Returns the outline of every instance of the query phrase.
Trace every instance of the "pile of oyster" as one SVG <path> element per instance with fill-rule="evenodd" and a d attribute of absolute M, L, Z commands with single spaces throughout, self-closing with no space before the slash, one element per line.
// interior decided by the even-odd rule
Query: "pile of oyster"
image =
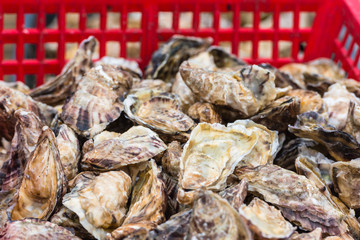
<path fill-rule="evenodd" d="M 192 37 L 174 36 L 152 55 L 152 59 L 143 74 L 135 61 L 106 57 L 94 63 L 92 57 L 97 39 L 90 37 L 82 42 L 75 56 L 57 77 L 32 90 L 20 83 L 0 83 L 0 239 L 264 239 L 360 239 L 360 92 L 360 83 L 346 78 L 345 72 L 329 59 L 319 59 L 304 64 L 290 63 L 278 69 L 268 64 L 250 65 L 216 46 L 211 46 L 213 40 Z"/>

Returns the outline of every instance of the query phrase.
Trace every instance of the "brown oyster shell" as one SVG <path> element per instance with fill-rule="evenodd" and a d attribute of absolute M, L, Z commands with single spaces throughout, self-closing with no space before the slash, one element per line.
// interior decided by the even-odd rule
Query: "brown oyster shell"
<path fill-rule="evenodd" d="M 171 92 L 177 95 L 178 96 L 182 111 L 187 112 L 188 108 L 192 105 L 196 103 L 199 99 L 198 100 L 198 96 L 196 96 L 186 84 L 181 76 L 180 72 L 179 71 L 176 75 L 175 80 L 172 86 Z"/>
<path fill-rule="evenodd" d="M 337 130 L 333 127 L 327 124 L 325 120 L 316 112 L 307 112 L 298 116 L 298 120 L 294 126 L 289 126 L 289 131 L 293 133 L 299 137 L 308 138 L 312 139 L 325 147 L 333 158 L 338 161 L 349 161 L 356 158 L 360 158 L 360 145 L 352 136 L 347 133 Z"/>
<path fill-rule="evenodd" d="M 116 132 L 104 131 L 95 136 L 91 139 L 88 140 L 83 144 L 82 149 L 82 154 L 84 155 L 88 152 L 94 149 L 94 147 L 107 140 L 115 139 L 121 136 L 121 134 Z"/>
<path fill-rule="evenodd" d="M 10 152 L 7 156 L 7 158 L 0 169 L 1 173 L 0 178 L 0 186 L 1 190 L 9 190 L 13 188 L 19 189 L 21 183 L 28 160 L 31 154 L 35 148 L 38 142 L 39 136 L 41 135 L 42 129 L 44 125 L 37 116 L 33 113 L 24 109 L 20 109 L 14 112 L 14 118 L 16 119 L 15 132 L 14 136 L 11 142 Z"/>
<path fill-rule="evenodd" d="M 239 111 L 244 117 L 251 116 L 255 114 L 262 109 L 276 98 L 276 90 L 274 81 L 275 77 L 271 72 L 255 65 L 246 66 L 239 70 L 234 72 L 224 71 L 214 71 L 203 68 L 196 68 L 186 61 L 180 66 L 181 76 L 192 92 L 206 102 L 221 106 L 227 106 Z"/>
<path fill-rule="evenodd" d="M 79 142 L 73 130 L 65 124 L 60 126 L 58 135 L 56 139 L 60 155 L 60 160 L 63 167 L 65 176 L 68 181 L 72 179 L 77 175 L 78 171 L 78 164 L 80 159 L 80 155 L 81 155 Z"/>
<path fill-rule="evenodd" d="M 302 89 L 306 89 L 306 83 L 305 83 L 303 74 L 304 72 L 311 73 L 318 73 L 317 69 L 315 67 L 304 64 L 298 63 L 289 63 L 291 64 L 286 64 L 279 68 L 279 70 L 288 74 L 291 75 L 292 78 L 294 83 Z"/>
<path fill-rule="evenodd" d="M 0 231 L 0 238 L 3 239 L 32 240 L 30 239 L 51 239 L 72 240 L 80 240 L 80 238 L 76 237 L 69 231 L 65 228 L 59 226 L 53 223 L 45 221 L 38 219 L 23 219 L 25 220 L 11 222 L 7 223 Z"/>
<path fill-rule="evenodd" d="M 348 116 L 347 119 L 346 124 L 343 130 L 343 131 L 348 133 L 353 136 L 356 140 L 358 142 L 360 142 L 360 105 L 353 103 L 355 102 L 350 102 L 349 109 L 349 111 L 347 115 Z"/>
<path fill-rule="evenodd" d="M 122 171 L 109 171 L 101 174 L 97 176 L 91 173 L 80 173 L 74 180 L 74 187 L 71 191 L 63 197 L 63 205 L 72 211 L 76 213 L 82 226 L 97 239 L 105 239 L 107 233 L 118 227 L 123 223 L 127 209 L 127 204 L 131 189 L 131 177 Z"/>
<path fill-rule="evenodd" d="M 10 189 L 12 190 L 4 191 L 0 191 L 0 230 L 8 220 L 10 220 L 8 214 L 7 215 L 7 210 L 11 205 L 13 202 L 15 194 L 16 196 L 17 190 L 15 189 Z"/>
<path fill-rule="evenodd" d="M 215 123 L 221 123 L 222 121 L 221 117 L 212 104 L 208 103 L 201 103 L 200 102 L 193 104 L 188 110 L 188 115 L 192 118 L 200 122 Z"/>
<path fill-rule="evenodd" d="M 112 65 L 121 69 L 121 70 L 129 72 L 134 78 L 142 78 L 142 72 L 137 62 L 123 58 L 118 58 L 106 56 L 105 56 L 95 63 L 95 67 L 96 66 L 103 64 L 103 63 L 106 64 Z"/>
<path fill-rule="evenodd" d="M 43 129 L 36 146 L 29 159 L 25 170 L 24 175 L 15 205 L 11 211 L 11 220 L 18 220 L 32 217 L 47 220 L 52 213 L 59 202 L 63 194 L 66 190 L 65 185 L 65 178 L 63 169 L 60 160 L 59 152 L 57 148 L 55 136 L 51 130 L 46 125 Z"/>
<path fill-rule="evenodd" d="M 254 198 L 249 205 L 242 205 L 239 210 L 239 212 L 242 216 L 248 223 L 251 230 L 261 239 L 287 239 L 292 235 L 296 228 L 291 225 L 288 221 L 286 221 L 279 210 L 263 201 L 258 198 Z"/>
<path fill-rule="evenodd" d="M 138 81 L 134 81 L 130 93 L 135 93 L 138 91 L 145 90 L 145 89 L 162 91 L 163 92 L 170 92 L 171 86 L 171 84 L 158 79 L 138 79 Z"/>
<path fill-rule="evenodd" d="M 147 128 L 140 126 L 135 126 L 130 129 L 116 138 L 112 138 L 101 142 L 90 151 L 86 153 L 81 161 L 83 167 L 86 167 L 99 170 L 114 170 L 128 165 L 146 161 L 164 151 L 167 147 L 165 143 L 160 139 L 156 133 Z"/>
<path fill-rule="evenodd" d="M 0 86 L 2 86 L 14 89 L 15 90 L 19 91 L 27 95 L 29 94 L 30 90 L 30 88 L 22 82 L 18 81 L 14 82 L 10 82 L 0 81 Z"/>
<path fill-rule="evenodd" d="M 182 152 L 183 151 L 180 142 L 176 141 L 172 141 L 168 146 L 161 159 L 161 163 L 163 170 L 171 176 L 177 178 L 179 174 L 180 170 L 180 160 Z"/>
<path fill-rule="evenodd" d="M 178 71 L 179 67 L 182 62 L 190 57 L 195 55 L 205 50 L 209 47 L 212 42 L 211 38 L 202 39 L 202 38 L 179 36 L 181 35 L 174 35 L 168 42 L 161 46 L 158 50 L 153 53 L 152 58 L 149 64 L 146 69 L 145 74 L 146 78 L 159 79 L 163 80 L 167 82 L 171 81 L 175 76 Z"/>
<path fill-rule="evenodd" d="M 183 113 L 180 109 L 179 103 L 175 95 L 169 93 L 152 90 L 143 90 L 127 96 L 126 100 L 124 102 L 125 108 L 125 112 L 130 119 L 139 124 L 150 128 L 155 131 L 163 134 L 170 135 L 169 137 L 177 139 L 181 141 L 187 140 L 188 136 L 188 131 L 192 129 L 195 123 L 190 117 Z"/>
<path fill-rule="evenodd" d="M 232 207 L 238 212 L 245 199 L 247 195 L 248 185 L 248 181 L 245 177 L 244 179 L 242 179 L 240 183 L 226 189 L 219 193 L 220 196 L 229 202 Z"/>
<path fill-rule="evenodd" d="M 140 230 L 143 231 L 148 231 L 153 229 L 160 223 L 164 222 L 165 218 L 166 197 L 164 184 L 160 177 L 160 169 L 156 165 L 153 159 L 150 163 L 148 168 L 140 174 L 138 181 L 133 188 L 130 208 L 124 221 L 122 226 L 107 235 L 107 239 L 121 239 L 126 236 Z"/>
<path fill-rule="evenodd" d="M 275 77 L 275 83 L 276 87 L 281 88 L 285 88 L 289 87 L 293 89 L 302 89 L 306 87 L 300 83 L 296 80 L 287 72 L 282 71 L 267 63 L 262 63 L 258 65 L 265 69 L 267 69 L 274 73 Z"/>
<path fill-rule="evenodd" d="M 300 89 L 296 89 L 288 92 L 287 95 L 288 96 L 292 97 L 296 97 L 300 99 L 300 114 L 303 113 L 310 111 L 313 111 L 321 113 L 324 112 L 325 108 L 323 100 L 320 95 L 316 92 L 308 90 Z"/>
<path fill-rule="evenodd" d="M 235 173 L 240 179 L 245 178 L 249 179 L 249 192 L 261 197 L 266 201 L 278 207 L 286 219 L 301 227 L 302 229 L 310 231 L 319 227 L 326 233 L 330 235 L 345 235 L 347 230 L 347 225 L 344 221 L 345 215 L 324 195 L 312 181 L 293 172 L 274 165 L 264 165 L 253 168 L 244 168 L 236 170 Z"/>
<path fill-rule="evenodd" d="M 341 79 L 345 78 L 345 71 L 343 70 L 336 64 L 330 59 L 324 58 L 320 58 L 316 59 L 307 63 L 308 65 L 316 68 L 319 74 L 320 74 L 326 77 L 334 79 Z"/>
<path fill-rule="evenodd" d="M 209 54 L 214 59 L 212 59 L 217 68 L 235 68 L 243 65 L 247 65 L 245 62 L 240 59 L 239 59 L 234 55 L 229 53 L 222 48 L 217 46 L 212 46 L 208 48 L 207 51 Z"/>
<path fill-rule="evenodd" d="M 238 213 L 231 207 L 229 203 L 218 195 L 210 191 L 200 192 L 198 199 L 194 203 L 193 210 L 188 237 L 187 239 L 248 239 L 253 239 L 251 234 L 247 226 L 240 217 Z"/>
<path fill-rule="evenodd" d="M 296 123 L 297 116 L 300 112 L 300 106 L 301 102 L 299 98 L 295 97 L 285 96 L 278 99 L 271 103 L 258 113 L 250 118 L 252 120 L 257 123 L 261 124 L 265 126 L 270 130 L 285 131 L 288 129 L 288 125 Z"/>
<path fill-rule="evenodd" d="M 322 232 L 321 228 L 316 228 L 316 229 L 308 233 L 302 233 L 300 234 L 296 232 L 288 239 L 292 240 L 321 240 L 322 238 Z"/>
<path fill-rule="evenodd" d="M 88 71 L 79 83 L 79 85 L 74 94 L 64 105 L 61 115 L 61 119 L 77 133 L 85 137 L 92 137 L 105 129 L 107 125 L 119 118 L 123 108 L 122 100 L 130 89 L 132 84 L 132 78 L 128 73 L 120 70 L 110 65 L 106 65 L 102 64 Z"/>
<path fill-rule="evenodd" d="M 62 72 L 55 78 L 32 90 L 30 96 L 36 100 L 47 104 L 53 106 L 55 106 L 63 103 L 67 97 L 69 97 L 75 90 L 77 86 L 78 82 L 82 75 L 92 67 L 92 55 L 95 49 L 96 44 L 96 40 L 92 35 L 89 38 L 81 42 L 79 48 L 76 53 L 74 58 L 67 63 L 62 70 Z"/>

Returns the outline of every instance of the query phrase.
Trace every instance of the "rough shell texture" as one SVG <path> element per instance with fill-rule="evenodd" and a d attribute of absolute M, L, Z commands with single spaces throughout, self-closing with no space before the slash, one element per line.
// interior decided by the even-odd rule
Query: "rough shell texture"
<path fill-rule="evenodd" d="M 170 92 L 171 87 L 172 85 L 161 80 L 157 79 L 134 79 L 134 80 L 130 93 L 134 93 L 145 89 L 162 91 L 163 92 Z"/>
<path fill-rule="evenodd" d="M 356 140 L 358 142 L 360 142 L 360 105 L 353 103 L 355 102 L 350 102 L 348 116 L 345 127 L 344 127 L 343 131 L 348 133 L 353 136 Z"/>
<path fill-rule="evenodd" d="M 14 82 L 10 82 L 0 81 L 0 86 L 2 86 L 14 89 L 15 90 L 19 91 L 25 94 L 29 94 L 30 90 L 30 88 L 26 85 L 25 84 L 25 83 L 18 81 Z"/>
<path fill-rule="evenodd" d="M 74 58 L 67 63 L 64 67 L 61 73 L 55 78 L 36 88 L 31 91 L 30 96 L 34 98 L 35 100 L 43 102 L 52 106 L 55 106 L 64 102 L 66 98 L 70 96 L 76 88 L 79 80 L 83 74 L 91 68 L 92 64 L 92 55 L 95 49 L 96 43 L 96 39 L 92 36 L 87 39 L 81 42 L 80 46 L 76 53 Z"/>
<path fill-rule="evenodd" d="M 321 113 L 324 112 L 325 108 L 323 100 L 320 95 L 316 92 L 308 90 L 298 89 L 294 90 L 292 90 L 287 93 L 288 96 L 295 97 L 299 98 L 301 102 L 300 105 L 300 113 L 304 113 L 309 111 L 313 111 Z"/>
<path fill-rule="evenodd" d="M 99 61 L 95 63 L 95 66 L 101 65 L 102 63 L 112 65 L 121 69 L 121 70 L 129 72 L 133 77 L 142 78 L 142 72 L 137 62 L 123 58 L 118 58 L 106 56 L 103 56 Z"/>
<path fill-rule="evenodd" d="M 317 69 L 315 67 L 306 65 L 307 64 L 293 63 L 289 63 L 291 64 L 286 64 L 279 68 L 280 71 L 287 73 L 291 75 L 293 80 L 297 86 L 302 89 L 306 89 L 306 83 L 305 83 L 303 74 L 304 72 L 311 73 L 318 73 Z"/>
<path fill-rule="evenodd" d="M 0 186 L 1 190 L 9 190 L 13 188 L 19 189 L 30 154 L 31 154 L 35 148 L 44 125 L 40 120 L 34 113 L 22 109 L 15 111 L 14 118 L 16 119 L 15 132 L 14 136 L 11 142 L 11 146 L 9 155 L 7 155 L 7 158 L 2 165 L 0 179 Z"/>
<path fill-rule="evenodd" d="M 276 205 L 281 211 L 285 218 L 304 229 L 310 231 L 319 227 L 326 233 L 333 235 L 340 235 L 345 234 L 347 230 L 347 226 L 343 220 L 344 215 L 317 187 L 312 181 L 293 172 L 274 165 L 264 165 L 252 169 L 248 168 L 239 169 L 234 173 L 240 178 L 247 178 L 249 181 L 249 191 L 254 194 L 261 197 L 267 202 Z"/>
<path fill-rule="evenodd" d="M 180 162 L 180 176 L 179 183 L 180 187 L 177 198 L 180 203 L 187 204 L 193 201 L 193 192 L 184 190 L 193 190 L 203 188 L 218 190 L 224 189 L 226 185 L 226 179 L 233 171 L 236 166 L 255 146 L 258 139 L 256 132 L 248 129 L 243 124 L 233 124 L 230 128 L 220 124 L 216 124 L 200 123 L 192 132 L 189 140 L 184 147 Z"/>
<path fill-rule="evenodd" d="M 326 58 L 318 58 L 318 59 L 308 62 L 308 65 L 316 68 L 319 74 L 320 74 L 326 77 L 334 79 L 341 79 L 345 78 L 345 72 L 340 67 L 331 60 Z"/>
<path fill-rule="evenodd" d="M 215 123 L 221 123 L 222 121 L 221 117 L 219 114 L 215 109 L 214 105 L 213 105 L 209 103 L 200 103 L 198 102 L 191 106 L 188 110 L 188 115 L 192 118 L 200 122 Z"/>
<path fill-rule="evenodd" d="M 322 238 L 322 232 L 321 228 L 316 228 L 316 229 L 308 233 L 302 233 L 300 234 L 296 232 L 290 237 L 290 240 L 321 240 Z"/>
<path fill-rule="evenodd" d="M 0 231 L 0 238 L 3 239 L 29 240 L 36 239 L 48 239 L 71 240 L 80 240 L 80 238 L 76 237 L 68 230 L 53 223 L 36 219 L 25 219 L 25 220 L 10 222 L 5 225 Z"/>
<path fill-rule="evenodd" d="M 190 224 L 188 239 L 247 239 L 245 240 L 252 239 L 252 236 L 247 226 L 240 217 L 238 213 L 231 207 L 229 203 L 218 195 L 210 191 L 206 191 L 199 194 L 199 198 L 194 202 L 193 213 Z"/>
<path fill-rule="evenodd" d="M 227 72 L 213 71 L 203 68 L 195 68 L 186 61 L 180 67 L 181 76 L 192 92 L 201 98 L 201 100 L 217 105 L 231 107 L 232 109 L 240 111 L 245 116 L 252 116 L 271 102 L 276 98 L 276 90 L 274 81 L 275 77 L 271 72 L 255 65 L 247 66 L 238 71 L 232 72 Z"/>
<path fill-rule="evenodd" d="M 54 134 L 49 128 L 45 126 L 40 136 L 36 146 L 29 159 L 25 170 L 24 175 L 16 202 L 11 212 L 11 220 L 18 220 L 32 217 L 47 220 L 52 213 L 59 202 L 64 192 L 66 192 L 64 172 L 60 160 L 59 151 L 58 151 Z"/>
<path fill-rule="evenodd" d="M 217 68 L 232 68 L 237 67 L 242 65 L 246 65 L 247 64 L 243 61 L 239 59 L 234 55 L 229 53 L 222 48 L 217 46 L 211 46 L 207 51 L 212 57 L 215 64 Z"/>
<path fill-rule="evenodd" d="M 180 110 L 180 105 L 175 95 L 164 92 L 149 90 L 143 90 L 127 96 L 126 100 L 124 102 L 125 108 L 125 112 L 129 118 L 139 124 L 150 128 L 157 132 L 170 135 L 174 135 L 175 139 L 179 135 L 187 135 L 186 132 L 190 130 L 194 126 L 194 121 Z"/>
<path fill-rule="evenodd" d="M 296 97 L 285 96 L 278 99 L 271 103 L 258 113 L 252 117 L 250 119 L 257 123 L 261 124 L 265 126 L 271 130 L 284 131 L 288 130 L 288 125 L 296 123 L 297 116 L 300 112 L 300 103 L 301 103 L 300 99 Z"/>
<path fill-rule="evenodd" d="M 10 220 L 7 213 L 7 210 L 11 205 L 14 199 L 14 197 L 17 192 L 17 190 L 15 189 L 10 189 L 12 190 L 4 191 L 0 191 L 0 230 L 8 220 Z"/>
<path fill-rule="evenodd" d="M 199 100 L 198 97 L 199 96 L 196 96 L 186 84 L 181 76 L 180 72 L 179 71 L 176 75 L 175 80 L 172 86 L 171 92 L 177 95 L 178 96 L 181 108 L 182 111 L 186 112 L 190 106 L 194 104 Z"/>
<path fill-rule="evenodd" d="M 165 215 L 166 199 L 164 183 L 160 178 L 160 169 L 156 166 L 155 161 L 151 160 L 149 166 L 146 170 L 141 173 L 137 182 L 133 188 L 130 208 L 124 221 L 122 226 L 113 231 L 112 233 L 107 235 L 107 239 L 120 239 L 136 231 L 143 229 L 142 231 L 146 231 L 154 229 L 159 224 L 165 221 Z"/>
<path fill-rule="evenodd" d="M 63 199 L 63 205 L 76 213 L 79 218 L 81 225 L 97 239 L 105 239 L 107 233 L 120 226 L 123 222 L 127 209 L 127 204 L 131 189 L 131 178 L 124 171 L 111 171 L 97 175 L 90 173 L 82 173 L 74 179 L 75 186 L 70 193 L 66 194 Z"/>
<path fill-rule="evenodd" d="M 136 126 L 131 128 L 126 132 L 122 134 L 118 137 L 103 141 L 98 144 L 90 151 L 86 153 L 81 161 L 83 165 L 86 165 L 87 167 L 99 170 L 114 170 L 128 165 L 146 161 L 154 157 L 165 150 L 167 146 L 158 136 L 158 135 L 149 129 L 141 126 Z"/>
<path fill-rule="evenodd" d="M 263 201 L 258 198 L 254 198 L 247 207 L 245 204 L 240 207 L 239 212 L 247 221 L 251 230 L 257 235 L 261 238 L 270 239 L 282 239 L 290 237 L 296 228 L 291 225 L 288 221 L 286 221 L 279 210 Z"/>
<path fill-rule="evenodd" d="M 325 147 L 333 158 L 338 161 L 349 161 L 356 158 L 360 158 L 360 145 L 352 136 L 347 133 L 340 131 L 336 130 L 334 127 L 327 125 L 326 121 L 316 112 L 307 112 L 298 116 L 298 120 L 294 126 L 289 126 L 289 131 L 293 133 L 299 137 L 312 139 Z"/>
<path fill-rule="evenodd" d="M 229 202 L 232 207 L 236 210 L 239 211 L 239 210 L 245 199 L 247 195 L 248 185 L 248 181 L 245 177 L 244 179 L 242 179 L 240 183 L 226 189 L 219 193 L 220 196 Z"/>
<path fill-rule="evenodd" d="M 148 66 L 147 66 L 145 74 L 146 78 L 159 79 L 163 80 L 168 82 L 175 77 L 175 75 L 178 71 L 179 67 L 182 62 L 190 57 L 195 55 L 205 50 L 209 47 L 212 42 L 211 38 L 204 39 L 193 37 L 189 37 L 174 35 L 169 41 L 152 54 L 152 58 Z"/>
<path fill-rule="evenodd" d="M 61 115 L 61 119 L 77 133 L 85 137 L 92 137 L 105 129 L 107 125 L 119 118 L 123 108 L 122 99 L 124 99 L 132 84 L 132 78 L 127 72 L 121 71 L 110 65 L 100 65 L 93 68 L 82 78 L 76 91 L 63 107 Z"/>
<path fill-rule="evenodd" d="M 80 159 L 80 155 L 81 155 L 79 142 L 73 130 L 65 124 L 60 126 L 58 135 L 56 139 L 57 144 L 60 155 L 60 160 L 62 165 L 64 169 L 65 176 L 68 181 L 72 179 L 77 175 L 78 171 L 78 164 Z"/>
<path fill-rule="evenodd" d="M 280 70 L 271 65 L 267 63 L 260 63 L 259 66 L 270 71 L 274 73 L 275 77 L 275 83 L 276 87 L 281 88 L 285 88 L 289 87 L 293 89 L 299 89 L 305 88 L 305 86 L 301 84 L 288 73 Z"/>
<path fill-rule="evenodd" d="M 87 140 L 84 144 L 82 148 L 82 152 L 84 156 L 87 152 L 88 152 L 94 149 L 94 147 L 107 140 L 115 139 L 120 137 L 122 135 L 119 133 L 115 132 L 103 131 L 95 136 L 91 139 Z"/>
<path fill-rule="evenodd" d="M 168 146 L 161 159 L 161 164 L 164 171 L 171 176 L 176 178 L 179 176 L 180 168 L 180 158 L 183 151 L 179 141 L 172 141 Z"/>

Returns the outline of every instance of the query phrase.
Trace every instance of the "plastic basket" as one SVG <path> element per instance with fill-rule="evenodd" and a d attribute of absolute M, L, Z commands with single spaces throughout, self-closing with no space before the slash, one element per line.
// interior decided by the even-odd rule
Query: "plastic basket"
<path fill-rule="evenodd" d="M 58 74 L 65 63 L 65 44 L 78 42 L 93 34 L 99 41 L 99 57 L 106 55 L 106 43 L 110 41 L 118 42 L 120 46 L 120 57 L 127 57 L 127 51 L 128 43 L 137 42 L 141 50 L 137 60 L 143 69 L 160 43 L 166 41 L 174 34 L 190 35 L 203 37 L 212 36 L 215 44 L 229 43 L 232 53 L 238 55 L 239 45 L 245 42 L 251 42 L 252 50 L 250 58 L 244 58 L 251 63 L 268 62 L 276 66 L 291 62 L 301 62 L 320 57 L 332 58 L 345 69 L 349 77 L 360 80 L 360 63 L 359 59 L 360 51 L 360 1 L 356 0 L 245 0 L 229 1 L 199 0 L 195 1 L 185 0 L 135 0 L 129 1 L 113 0 L 0 0 L 0 80 L 6 75 L 16 75 L 17 81 L 24 81 L 26 75 L 36 75 L 36 85 L 42 85 L 46 74 Z M 130 12 L 137 12 L 141 14 L 141 26 L 137 29 L 131 29 L 127 27 L 127 17 Z M 120 27 L 116 29 L 107 29 L 107 20 L 108 12 L 118 12 L 120 16 Z M 312 28 L 301 28 L 300 20 L 304 12 L 313 12 L 316 16 Z M 171 29 L 158 29 L 159 15 L 164 12 L 172 14 Z M 88 13 L 98 13 L 101 21 L 98 29 L 87 29 L 86 24 Z M 272 57 L 263 59 L 258 51 L 260 44 L 264 41 L 270 41 L 272 45 Z M 293 16 L 292 28 L 285 29 L 280 26 L 279 17 L 284 12 L 291 12 Z M 77 13 L 79 18 L 78 29 L 67 29 L 66 24 L 66 17 L 67 13 Z M 53 59 L 46 59 L 44 49 L 45 43 L 57 43 L 57 57 Z M 179 24 L 179 20 L 184 12 L 191 12 L 192 18 L 192 27 L 188 29 L 182 29 Z M 231 11 L 233 20 L 232 28 L 221 28 L 220 19 L 221 14 Z M 291 45 L 291 55 L 287 57 L 280 57 L 278 52 L 280 41 L 288 41 Z M 16 54 L 13 59 L 4 59 L 3 50 L 4 44 L 16 44 Z M 253 23 L 251 28 L 244 28 L 240 26 L 240 15 L 249 12 L 253 15 Z M 260 18 L 262 13 L 270 13 L 273 17 L 272 28 L 264 29 L 260 25 Z M 56 29 L 46 29 L 45 24 L 46 14 L 57 14 L 58 22 Z M 213 28 L 201 28 L 200 19 L 203 13 L 210 13 L 213 17 Z M 36 44 L 36 59 L 26 59 L 24 55 L 24 48 L 25 44 Z M 16 14 L 16 27 L 12 29 L 4 29 L 4 19 L 7 14 Z M 24 28 L 24 19 L 27 14 L 36 14 L 37 20 L 36 28 Z M 307 45 L 304 55 L 300 55 L 299 45 Z"/>

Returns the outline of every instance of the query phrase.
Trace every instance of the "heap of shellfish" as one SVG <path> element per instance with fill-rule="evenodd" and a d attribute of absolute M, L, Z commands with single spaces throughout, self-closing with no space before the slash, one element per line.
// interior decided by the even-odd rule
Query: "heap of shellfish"
<path fill-rule="evenodd" d="M 360 239 L 360 87 L 360 83 L 346 77 L 346 73 L 329 59 L 318 59 L 304 64 L 292 63 L 277 68 L 268 64 L 251 65 L 218 47 L 211 46 L 212 40 L 193 37 L 174 36 L 154 53 L 144 73 L 135 62 L 120 58 L 105 57 L 94 63 L 91 58 L 97 43 L 93 36 L 82 42 L 75 56 L 56 78 L 32 90 L 21 84 L 0 83 L 0 239 L 139 239 L 316 239 Z"/>

